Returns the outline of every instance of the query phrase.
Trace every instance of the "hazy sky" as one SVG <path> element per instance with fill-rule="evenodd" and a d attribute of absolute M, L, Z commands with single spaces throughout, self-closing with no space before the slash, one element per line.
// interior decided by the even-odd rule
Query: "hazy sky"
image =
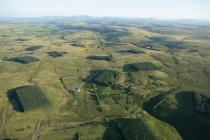
<path fill-rule="evenodd" d="M 0 17 L 6 17 L 10 16 L 25 17 L 50 16 L 75 16 L 79 15 L 98 16 L 126 17 L 141 17 L 146 18 L 150 17 L 155 18 L 163 18 L 176 19 L 181 18 L 206 19 L 210 20 L 210 0 L 0 0 Z"/>

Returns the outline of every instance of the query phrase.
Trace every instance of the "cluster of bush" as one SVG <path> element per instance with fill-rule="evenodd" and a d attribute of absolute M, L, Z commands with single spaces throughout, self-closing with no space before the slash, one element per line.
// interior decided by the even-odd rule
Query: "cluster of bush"
<path fill-rule="evenodd" d="M 126 64 L 124 67 L 124 71 L 129 72 L 144 71 L 150 71 L 159 69 L 159 67 L 158 67 L 154 64 L 150 62 L 139 62 L 141 63 Z"/>
<path fill-rule="evenodd" d="M 21 38 L 17 38 L 16 41 L 25 42 L 23 41 L 28 41 L 30 39 Z"/>
<path fill-rule="evenodd" d="M 87 77 L 86 82 L 88 81 L 88 82 L 90 81 L 96 84 L 104 86 L 109 86 L 114 87 L 115 83 L 117 80 L 119 76 L 119 72 L 112 70 L 106 69 L 102 69 L 104 70 L 92 70 L 90 74 L 91 75 Z M 159 67 L 152 63 L 148 62 L 139 62 L 141 63 L 126 64 L 124 67 L 124 71 L 128 72 L 145 71 L 149 71 L 158 70 L 159 68 Z"/>
<path fill-rule="evenodd" d="M 210 115 L 210 98 L 207 97 L 197 93 L 193 93 L 194 105 L 195 111 L 197 111 L 204 114 Z"/>
<path fill-rule="evenodd" d="M 80 43 L 71 43 L 72 46 L 77 47 L 85 48 L 85 45 Z"/>
<path fill-rule="evenodd" d="M 87 59 L 96 60 L 100 60 L 111 61 L 112 60 L 112 56 L 110 55 L 104 56 L 106 55 L 102 56 L 88 56 Z"/>
<path fill-rule="evenodd" d="M 51 51 L 47 53 L 49 54 L 48 55 L 55 58 L 57 57 L 61 57 L 65 54 L 67 53 L 65 52 L 59 52 L 55 51 Z"/>
<path fill-rule="evenodd" d="M 136 140 L 140 139 L 145 140 L 157 140 L 157 138 L 155 136 L 148 127 L 142 119 L 130 119 L 123 118 L 119 119 L 116 119 L 115 122 L 120 130 L 122 131 L 124 136 L 126 140 Z"/>
<path fill-rule="evenodd" d="M 20 63 L 23 64 L 27 64 L 39 61 L 39 59 L 31 56 L 19 56 L 17 57 L 7 58 L 4 60 L 9 61 Z"/>
<path fill-rule="evenodd" d="M 50 103 L 48 99 L 40 89 L 40 88 L 36 86 L 30 85 L 31 86 L 26 86 L 20 87 L 13 89 L 9 90 L 8 92 L 8 96 L 9 100 L 13 106 L 14 110 L 21 112 L 25 112 L 28 111 L 41 107 L 51 104 Z"/>
<path fill-rule="evenodd" d="M 111 86 L 114 85 L 114 84 L 118 77 L 119 73 L 117 71 L 105 69 L 103 70 L 96 70 L 92 71 L 90 76 L 91 77 L 92 77 L 91 81 L 99 85 L 107 86 Z M 93 78 L 91 75 L 94 75 Z"/>
<path fill-rule="evenodd" d="M 135 54 L 139 54 L 146 53 L 144 51 L 132 49 L 128 49 L 130 50 L 122 50 L 117 52 L 122 53 L 128 53 Z"/>
<path fill-rule="evenodd" d="M 34 51 L 39 49 L 43 47 L 44 46 L 39 45 L 35 45 L 30 47 L 29 47 L 24 50 L 27 51 Z"/>

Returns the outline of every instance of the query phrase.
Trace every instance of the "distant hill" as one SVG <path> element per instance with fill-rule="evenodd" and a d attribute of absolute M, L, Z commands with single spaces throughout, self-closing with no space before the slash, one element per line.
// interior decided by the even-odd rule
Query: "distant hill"
<path fill-rule="evenodd" d="M 68 21 L 75 22 L 79 21 L 84 22 L 88 22 L 95 23 L 99 22 L 99 23 L 103 22 L 115 24 L 114 23 L 122 24 L 129 23 L 142 23 L 142 24 L 146 23 L 167 24 L 171 24 L 190 25 L 209 26 L 210 26 L 210 21 L 206 20 L 190 19 L 186 19 L 168 20 L 164 20 L 152 18 L 135 18 L 117 17 L 95 17 L 80 15 L 82 16 L 68 16 L 70 17 L 64 16 L 54 16 L 36 17 L 0 17 L 0 23 L 48 23 L 60 21 L 58 22 L 64 22 Z"/>

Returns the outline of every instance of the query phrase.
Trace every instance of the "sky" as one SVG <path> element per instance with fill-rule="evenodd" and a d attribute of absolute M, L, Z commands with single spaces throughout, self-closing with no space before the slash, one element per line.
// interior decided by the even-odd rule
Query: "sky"
<path fill-rule="evenodd" d="M 83 15 L 101 17 L 107 16 L 114 17 L 134 17 L 147 18 L 170 19 L 201 19 L 210 20 L 210 0 L 0 0 L 0 17 L 29 17 L 52 16 L 76 16 Z"/>

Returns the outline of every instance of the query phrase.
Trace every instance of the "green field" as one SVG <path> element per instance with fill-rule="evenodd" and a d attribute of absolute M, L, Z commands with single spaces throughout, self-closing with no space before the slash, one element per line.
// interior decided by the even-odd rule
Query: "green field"
<path fill-rule="evenodd" d="M 173 140 L 208 140 L 210 136 L 210 38 L 210 26 L 159 22 L 155 24 L 151 21 L 113 20 L 78 21 L 56 20 L 38 23 L 34 22 L 0 22 L 0 139 L 5 140 L 108 140 Z M 19 106 L 22 110 L 15 109 L 10 97 L 16 96 Z M 25 90 L 21 88 L 28 86 Z M 199 93 L 194 95 L 191 93 Z"/>

